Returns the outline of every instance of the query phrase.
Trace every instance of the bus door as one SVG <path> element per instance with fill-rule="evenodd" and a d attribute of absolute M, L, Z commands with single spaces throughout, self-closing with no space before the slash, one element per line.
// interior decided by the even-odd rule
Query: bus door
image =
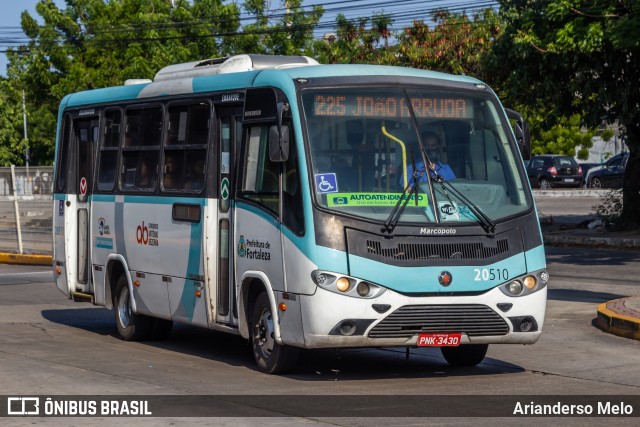
<path fill-rule="evenodd" d="M 91 245 L 90 227 L 91 211 L 91 196 L 93 185 L 93 176 L 96 147 L 99 135 L 99 122 L 97 117 L 74 119 L 74 131 L 75 145 L 77 152 L 77 173 L 76 177 L 77 199 L 77 244 L 77 292 L 92 294 L 93 290 L 91 275 L 91 255 L 90 251 Z"/>
<path fill-rule="evenodd" d="M 71 292 L 74 298 L 83 298 L 82 294 L 92 294 L 93 290 L 90 267 L 91 263 L 90 248 L 91 239 L 90 234 L 90 205 L 93 180 L 93 170 L 95 147 L 99 133 L 99 122 L 97 117 L 79 118 L 72 120 L 72 132 L 63 143 L 67 144 L 68 156 L 66 160 L 71 172 L 65 171 L 58 171 L 70 178 L 67 184 L 69 190 L 66 202 L 60 201 L 58 216 L 64 216 L 64 245 L 58 247 L 58 251 L 63 253 L 56 254 L 56 259 L 64 259 L 65 263 L 68 286 L 65 293 Z"/>
<path fill-rule="evenodd" d="M 233 249 L 234 238 L 233 233 L 233 207 L 231 203 L 233 195 L 234 184 L 233 173 L 236 149 L 239 145 L 242 129 L 241 115 L 242 111 L 241 107 L 222 106 L 218 107 L 216 111 L 217 125 L 217 139 L 216 144 L 218 152 L 216 156 L 217 160 L 218 206 L 217 234 L 218 238 L 216 251 L 218 255 L 216 272 L 217 276 L 215 282 L 218 289 L 214 290 L 216 297 L 215 318 L 217 323 L 237 325 L 236 290 L 234 274 Z"/>

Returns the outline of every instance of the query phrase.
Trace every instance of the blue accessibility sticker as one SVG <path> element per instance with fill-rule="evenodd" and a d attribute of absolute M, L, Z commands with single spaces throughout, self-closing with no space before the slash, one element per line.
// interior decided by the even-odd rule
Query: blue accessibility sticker
<path fill-rule="evenodd" d="M 316 174 L 315 176 L 316 192 L 320 194 L 333 193 L 338 192 L 337 178 L 335 173 L 325 173 L 323 174 Z"/>

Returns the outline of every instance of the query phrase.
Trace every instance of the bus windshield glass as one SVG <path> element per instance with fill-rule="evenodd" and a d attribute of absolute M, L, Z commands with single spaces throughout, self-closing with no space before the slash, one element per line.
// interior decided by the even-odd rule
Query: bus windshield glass
<path fill-rule="evenodd" d="M 403 190 L 412 184 L 415 179 L 420 180 L 416 190 L 403 196 L 410 199 L 399 218 L 399 223 L 452 223 L 479 222 L 477 211 L 494 221 L 530 210 L 531 202 L 516 164 L 522 160 L 508 140 L 509 124 L 496 101 L 485 94 L 414 88 L 378 88 L 339 88 L 303 91 L 302 97 L 312 169 L 315 202 L 323 208 L 369 219 L 385 221 L 402 196 Z M 456 191 L 446 191 L 449 183 Z"/>

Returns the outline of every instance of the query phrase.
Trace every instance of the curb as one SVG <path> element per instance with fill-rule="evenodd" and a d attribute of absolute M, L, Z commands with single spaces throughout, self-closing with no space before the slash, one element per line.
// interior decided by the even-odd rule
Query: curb
<path fill-rule="evenodd" d="M 46 255 L 24 254 L 4 253 L 0 253 L 0 263 L 10 264 L 33 265 L 52 265 L 52 256 Z"/>
<path fill-rule="evenodd" d="M 543 241 L 545 245 L 556 246 L 574 246 L 597 247 L 617 248 L 628 249 L 640 249 L 640 239 L 626 238 L 617 238 L 597 237 L 579 236 L 543 235 Z"/>
<path fill-rule="evenodd" d="M 577 188 L 568 190 L 566 189 L 557 189 L 547 190 L 533 189 L 534 198 L 538 197 L 543 198 L 555 198 L 578 197 L 582 197 L 599 198 L 605 195 L 613 189 L 589 189 Z"/>
<path fill-rule="evenodd" d="M 635 312 L 634 310 L 626 309 L 624 302 L 626 298 L 622 298 L 604 303 L 598 305 L 597 311 L 596 326 L 603 331 L 615 335 L 640 341 L 640 318 L 628 315 L 622 314 L 612 310 L 613 309 L 624 311 L 631 311 Z"/>

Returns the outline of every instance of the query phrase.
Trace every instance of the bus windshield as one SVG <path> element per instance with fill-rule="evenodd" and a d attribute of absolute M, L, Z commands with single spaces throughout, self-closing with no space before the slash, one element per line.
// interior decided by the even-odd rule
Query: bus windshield
<path fill-rule="evenodd" d="M 402 196 L 403 190 L 419 180 L 416 190 L 403 196 L 410 199 L 399 218 L 399 223 L 452 223 L 479 222 L 478 213 L 494 221 L 529 210 L 531 202 L 516 164 L 521 159 L 509 143 L 507 121 L 503 119 L 496 101 L 485 94 L 414 88 L 378 88 L 342 88 L 305 90 L 302 97 L 312 169 L 315 202 L 323 208 L 369 219 L 385 221 Z M 447 191 L 452 185 L 456 191 Z"/>

